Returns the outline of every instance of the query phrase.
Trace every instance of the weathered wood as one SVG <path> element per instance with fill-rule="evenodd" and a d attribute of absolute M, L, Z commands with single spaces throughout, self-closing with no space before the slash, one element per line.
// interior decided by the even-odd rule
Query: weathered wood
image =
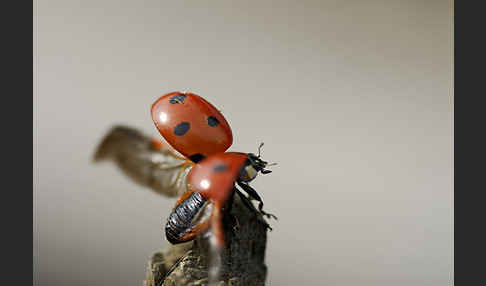
<path fill-rule="evenodd" d="M 226 214 L 223 221 L 226 243 L 226 247 L 221 256 L 220 281 L 215 285 L 264 285 L 267 272 L 267 268 L 265 264 L 265 255 L 267 236 L 267 225 L 263 217 L 255 211 L 250 210 L 242 204 L 236 195 L 230 215 Z M 208 272 L 210 261 L 210 249 L 209 244 L 210 232 L 189 243 L 171 246 L 167 251 L 154 253 L 149 260 L 146 279 L 143 286 L 204 285 L 208 285 Z"/>

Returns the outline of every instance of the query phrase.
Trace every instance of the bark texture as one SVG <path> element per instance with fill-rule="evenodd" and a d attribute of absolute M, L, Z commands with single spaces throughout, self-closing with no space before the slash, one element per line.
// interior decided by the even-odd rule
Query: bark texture
<path fill-rule="evenodd" d="M 230 215 L 225 214 L 223 222 L 225 234 L 226 247 L 221 255 L 220 281 L 210 285 L 264 285 L 267 273 L 267 268 L 265 264 L 265 255 L 268 226 L 262 215 L 255 211 L 249 210 L 236 195 Z M 191 242 L 172 246 L 167 251 L 154 253 L 148 263 L 147 275 L 143 285 L 148 286 L 201 285 L 209 285 L 208 274 L 211 256 L 209 244 L 210 232 L 200 236 Z"/>

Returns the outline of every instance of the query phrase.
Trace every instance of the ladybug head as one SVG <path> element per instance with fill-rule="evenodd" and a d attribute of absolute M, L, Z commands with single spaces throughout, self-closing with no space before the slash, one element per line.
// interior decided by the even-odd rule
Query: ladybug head
<path fill-rule="evenodd" d="M 258 149 L 258 156 L 252 153 L 248 153 L 248 158 L 245 163 L 241 170 L 239 180 L 245 182 L 249 182 L 253 180 L 257 176 L 258 172 L 265 174 L 271 173 L 273 171 L 264 169 L 269 166 L 276 165 L 276 163 L 269 164 L 269 163 L 261 159 L 261 149 L 264 143 L 261 143 Z"/>

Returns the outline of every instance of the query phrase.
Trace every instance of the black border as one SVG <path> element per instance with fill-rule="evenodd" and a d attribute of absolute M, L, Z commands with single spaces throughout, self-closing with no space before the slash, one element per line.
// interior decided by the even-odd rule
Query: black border
<path fill-rule="evenodd" d="M 486 96 L 484 84 L 486 82 L 484 70 L 486 66 L 485 56 L 486 48 L 484 41 L 484 9 L 480 5 L 474 6 L 464 2 L 455 1 L 453 7 L 453 41 L 454 99 L 454 192 L 454 285 L 485 285 L 484 245 L 486 241 L 484 217 L 485 201 L 480 198 L 486 191 L 484 180 L 485 174 L 484 162 L 486 158 L 484 150 L 486 146 L 484 120 L 486 113 L 486 104 L 483 100 Z M 460 20 L 455 22 L 456 17 Z"/>
<path fill-rule="evenodd" d="M 33 178 L 29 173 L 31 169 L 33 150 L 32 139 L 29 126 L 33 124 L 33 116 L 31 112 L 33 88 L 33 18 L 34 8 L 32 2 L 16 1 L 3 2 L 2 9 L 2 59 L 4 60 L 2 80 L 2 145 L 2 196 L 2 245 L 4 250 L 2 254 L 4 279 L 3 284 L 29 285 L 33 278 L 33 272 L 29 272 L 30 258 L 33 252 L 33 243 L 30 238 L 33 237 Z"/>

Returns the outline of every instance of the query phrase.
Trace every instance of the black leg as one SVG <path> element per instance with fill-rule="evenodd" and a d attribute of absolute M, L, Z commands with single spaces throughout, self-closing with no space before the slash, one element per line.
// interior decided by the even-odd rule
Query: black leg
<path fill-rule="evenodd" d="M 247 192 L 249 196 L 253 198 L 259 202 L 258 210 L 264 215 L 269 218 L 273 218 L 277 220 L 278 218 L 274 215 L 263 211 L 263 202 L 261 198 L 255 190 L 250 186 L 244 183 L 237 181 L 238 185 L 245 190 L 246 194 Z"/>
<path fill-rule="evenodd" d="M 250 196 L 260 202 L 262 202 L 262 200 L 258 194 L 252 187 L 247 184 L 237 181 L 237 183 L 240 187 L 244 189 L 247 194 L 248 192 L 249 196 Z"/>
<path fill-rule="evenodd" d="M 238 194 L 240 196 L 241 200 L 246 207 L 250 210 L 255 212 L 257 211 L 254 207 L 249 199 L 240 191 L 236 188 L 235 189 L 235 190 Z M 265 222 L 266 227 L 271 231 L 272 229 L 269 224 Z"/>
<path fill-rule="evenodd" d="M 256 210 L 251 203 L 247 197 L 236 188 L 234 188 L 235 192 L 240 196 L 241 200 L 246 207 L 250 210 L 252 211 L 256 211 Z"/>

